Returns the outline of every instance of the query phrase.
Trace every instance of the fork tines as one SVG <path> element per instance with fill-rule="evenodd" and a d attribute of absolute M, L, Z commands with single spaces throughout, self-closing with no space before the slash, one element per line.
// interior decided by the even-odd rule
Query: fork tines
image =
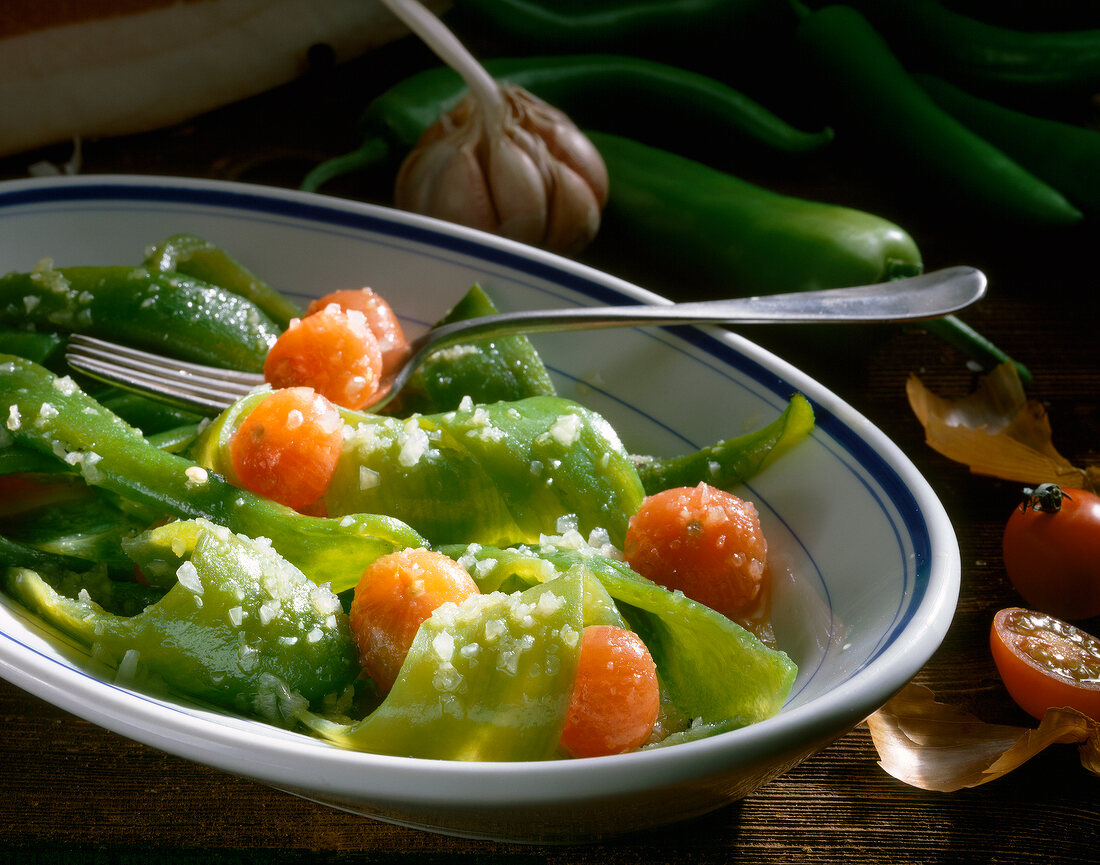
<path fill-rule="evenodd" d="M 95 378 L 158 398 L 191 407 L 220 411 L 265 382 L 261 375 L 213 367 L 174 359 L 82 334 L 71 334 L 66 352 L 66 359 L 71 367 Z"/>

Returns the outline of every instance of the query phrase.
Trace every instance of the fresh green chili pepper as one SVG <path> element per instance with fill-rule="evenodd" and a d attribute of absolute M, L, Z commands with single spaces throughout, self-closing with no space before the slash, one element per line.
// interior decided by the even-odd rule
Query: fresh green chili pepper
<path fill-rule="evenodd" d="M 659 274 L 674 285 L 686 281 L 712 295 L 760 294 L 873 283 L 921 273 L 921 255 L 913 238 L 896 224 L 864 211 L 780 195 L 693 161 L 615 136 L 588 132 L 608 167 L 612 191 L 593 250 L 598 256 L 603 245 L 631 250 L 629 266 L 644 274 Z M 989 367 L 1010 358 L 953 315 L 922 324 L 975 360 Z M 1024 377 L 1030 373 L 1017 363 Z"/>
<path fill-rule="evenodd" d="M 590 136 L 608 167 L 611 191 L 597 243 L 609 236 L 628 244 L 634 263 L 640 268 L 664 273 L 680 281 L 689 279 L 702 290 L 719 295 L 748 295 L 873 283 L 922 272 L 921 255 L 914 241 L 902 228 L 875 215 L 853 209 L 781 195 L 696 162 L 618 136 L 591 132 Z"/>
<path fill-rule="evenodd" d="M 0 323 L 96 335 L 193 361 L 252 371 L 262 370 L 267 351 L 282 330 L 250 300 L 228 291 L 184 275 L 154 271 L 141 267 L 111 266 L 54 268 L 47 262 L 27 273 L 15 272 L 0 277 Z"/>
<path fill-rule="evenodd" d="M 707 142 L 720 141 L 728 149 L 731 141 L 751 142 L 779 152 L 798 153 L 818 149 L 833 139 L 831 129 L 808 133 L 792 126 L 752 99 L 708 76 L 635 57 L 598 54 L 500 59 L 485 61 L 485 67 L 497 80 L 521 86 L 567 113 L 578 125 L 592 125 L 664 145 L 713 149 Z M 411 76 L 373 100 L 363 118 L 364 141 L 357 151 L 324 162 L 309 173 L 301 186 L 312 191 L 339 175 L 367 168 L 390 157 L 399 157 L 416 145 L 424 131 L 467 92 L 461 77 L 448 67 L 435 67 Z"/>
<path fill-rule="evenodd" d="M 938 0 L 848 0 L 847 5 L 857 8 L 876 26 L 914 69 L 939 75 L 957 83 L 980 87 L 993 86 L 1054 92 L 1070 89 L 1086 92 L 1100 88 L 1100 29 L 1043 30 L 1037 20 L 1038 10 L 1030 11 L 1028 28 L 1014 29 L 989 23 L 948 8 Z"/>
<path fill-rule="evenodd" d="M 913 173 L 903 181 L 921 180 L 946 194 L 957 208 L 978 207 L 995 219 L 1027 225 L 1067 225 L 1079 221 L 1083 216 L 1065 197 L 939 108 L 912 78 L 884 40 L 860 13 L 850 6 L 830 6 L 804 16 L 797 29 L 797 41 L 831 99 L 840 135 L 850 134 L 886 154 L 895 175 L 900 164 Z"/>
<path fill-rule="evenodd" d="M 974 132 L 988 140 L 1037 176 L 1061 191 L 1075 204 L 1090 212 L 1100 212 L 1100 131 L 1026 114 L 970 94 L 942 79 L 925 75 L 916 75 L 916 80 L 938 104 Z"/>
<path fill-rule="evenodd" d="M 572 45 L 603 42 L 611 39 L 632 41 L 645 37 L 669 37 L 671 33 L 687 30 L 693 33 L 723 25 L 756 12 L 769 3 L 756 0 L 660 0 L 656 2 L 639 2 L 635 0 L 614 0 L 610 2 L 540 2 L 536 0 L 456 0 L 457 10 L 475 14 L 482 20 L 492 23 L 515 37 L 542 44 L 561 44 Z"/>
<path fill-rule="evenodd" d="M 359 514 L 338 520 L 303 516 L 271 501 L 230 485 L 220 476 L 202 469 L 190 460 L 158 448 L 67 380 L 58 378 L 44 368 L 22 358 L 0 354 L 0 405 L 6 416 L 12 444 L 29 448 L 78 469 L 87 483 L 158 511 L 185 519 L 200 517 L 251 537 L 269 537 L 276 549 L 317 583 L 330 582 L 337 593 L 353 586 L 364 568 L 379 555 L 410 546 L 426 546 L 426 540 L 400 521 L 386 516 Z M 149 569 L 145 575 L 154 583 L 165 575 Z"/>
<path fill-rule="evenodd" d="M 258 277 L 223 249 L 208 241 L 190 234 L 176 234 L 153 246 L 147 254 L 145 264 L 151 269 L 163 272 L 175 272 L 193 277 L 246 298 L 254 303 L 282 328 L 286 329 L 291 319 L 302 315 L 302 309 Z"/>
<path fill-rule="evenodd" d="M 296 714 L 303 706 L 351 683 L 359 671 L 350 629 L 337 597 L 327 588 L 315 584 L 264 544 L 201 520 L 171 523 L 153 530 L 135 546 L 139 553 L 144 545 L 168 547 L 181 561 L 174 584 L 159 600 L 132 616 L 114 615 L 84 594 L 71 598 L 58 591 L 41 575 L 27 569 L 11 569 L 7 575 L 8 588 L 20 601 L 54 625 L 108 656 L 131 681 L 152 675 L 179 692 L 286 726 L 296 723 Z"/>

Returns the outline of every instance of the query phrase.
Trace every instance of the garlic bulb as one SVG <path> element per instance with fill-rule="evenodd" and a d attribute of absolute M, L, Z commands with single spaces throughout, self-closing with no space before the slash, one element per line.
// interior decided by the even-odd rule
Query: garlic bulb
<path fill-rule="evenodd" d="M 394 196 L 397 207 L 487 231 L 567 255 L 581 251 L 596 235 L 608 191 L 607 169 L 595 147 L 565 114 L 520 87 L 498 85 L 447 28 L 416 0 L 382 0 L 396 15 L 466 81 L 470 92 L 464 100 L 427 130 L 399 169 Z"/>
<path fill-rule="evenodd" d="M 472 94 L 427 130 L 402 165 L 395 183 L 396 206 L 480 229 L 567 255 L 579 252 L 595 237 L 608 190 L 607 169 L 595 148 L 565 114 L 520 87 L 501 86 L 502 106 L 488 109 Z"/>

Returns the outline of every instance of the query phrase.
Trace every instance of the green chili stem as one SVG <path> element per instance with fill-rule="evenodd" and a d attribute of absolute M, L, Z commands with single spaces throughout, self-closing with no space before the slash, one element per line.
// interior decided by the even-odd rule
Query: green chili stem
<path fill-rule="evenodd" d="M 384 161 L 393 151 L 384 137 L 372 136 L 364 140 L 361 146 L 355 150 L 329 159 L 319 164 L 308 173 L 300 185 L 304 191 L 314 192 L 332 179 L 350 173 L 364 170 Z"/>
<path fill-rule="evenodd" d="M 987 370 L 1006 362 L 1014 364 L 1022 382 L 1027 386 L 1032 380 L 1032 375 L 1026 366 L 1012 358 L 988 339 L 953 315 L 921 323 L 922 327 L 962 352 L 969 358 Z"/>

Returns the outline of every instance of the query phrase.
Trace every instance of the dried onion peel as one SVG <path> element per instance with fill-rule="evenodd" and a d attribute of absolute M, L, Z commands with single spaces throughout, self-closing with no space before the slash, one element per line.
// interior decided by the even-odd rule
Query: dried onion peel
<path fill-rule="evenodd" d="M 1055 449 L 1049 419 L 1041 403 L 1027 398 L 1015 367 L 1010 363 L 1003 363 L 983 377 L 974 393 L 954 402 L 939 397 L 929 391 L 915 374 L 911 374 L 906 385 L 910 406 L 924 428 L 927 444 L 942 455 L 968 466 L 973 473 L 1029 484 L 1051 483 L 1095 491 L 1100 487 L 1100 466 L 1075 467 Z"/>
<path fill-rule="evenodd" d="M 880 764 L 887 773 L 909 785 L 928 790 L 950 792 L 983 784 L 1003 776 L 1053 744 L 1078 744 L 1082 765 L 1090 772 L 1100 775 L 1100 723 L 1073 709 L 1049 708 L 1037 729 L 986 723 L 959 709 L 937 701 L 930 689 L 911 683 L 865 721 L 880 758 Z"/>

